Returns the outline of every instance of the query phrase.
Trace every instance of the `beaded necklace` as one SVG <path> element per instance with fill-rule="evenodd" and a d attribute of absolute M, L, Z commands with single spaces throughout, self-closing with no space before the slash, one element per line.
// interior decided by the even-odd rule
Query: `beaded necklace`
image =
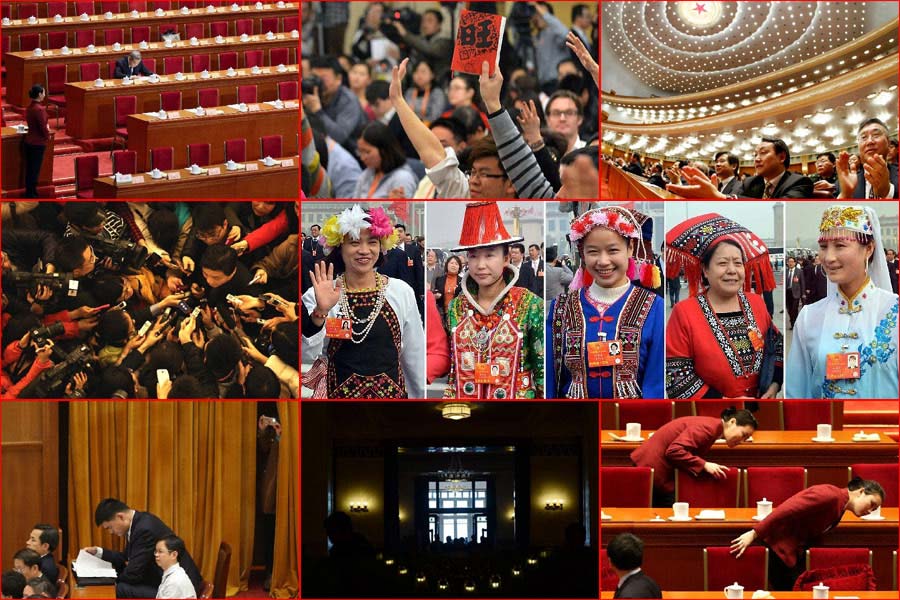
<path fill-rule="evenodd" d="M 351 329 L 352 334 L 351 341 L 356 344 L 360 344 L 366 339 L 374 325 L 384 305 L 385 299 L 385 290 L 386 286 L 381 277 L 376 275 L 376 284 L 377 298 L 374 306 L 367 316 L 359 319 L 351 309 L 348 294 L 347 296 L 346 285 L 343 273 L 339 276 L 341 288 L 339 303 L 341 312 L 343 314 L 352 321 L 353 325 Z M 366 324 L 361 332 L 357 332 L 354 328 L 358 324 Z"/>

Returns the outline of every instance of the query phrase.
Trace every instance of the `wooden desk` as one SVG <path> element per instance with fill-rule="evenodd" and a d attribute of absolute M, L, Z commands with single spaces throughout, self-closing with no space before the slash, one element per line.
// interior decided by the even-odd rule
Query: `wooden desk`
<path fill-rule="evenodd" d="M 129 115 L 127 119 L 128 135 L 128 148 L 137 152 L 137 171 L 150 170 L 150 149 L 162 147 L 174 147 L 174 167 L 189 166 L 187 160 L 187 144 L 193 142 L 207 142 L 211 144 L 211 163 L 225 163 L 224 142 L 230 139 L 247 139 L 247 160 L 262 158 L 259 151 L 259 137 L 277 134 L 283 135 L 283 153 L 288 156 L 298 154 L 297 135 L 299 120 L 299 101 L 285 102 L 285 108 L 278 109 L 270 104 L 262 103 L 248 106 L 250 110 L 245 113 L 229 106 L 225 106 L 208 109 L 206 116 L 198 116 L 187 110 L 173 111 L 167 120 L 144 114 Z M 171 115 L 178 115 L 175 119 Z"/>
<path fill-rule="evenodd" d="M 70 560 L 68 580 L 70 598 L 101 599 L 116 599 L 116 585 L 91 586 L 81 587 L 77 586 L 74 573 L 72 566 L 72 562 Z"/>
<path fill-rule="evenodd" d="M 112 19 L 106 19 L 103 14 L 89 16 L 88 21 L 81 21 L 79 17 L 64 17 L 64 21 L 57 23 L 51 18 L 38 19 L 35 24 L 29 24 L 24 20 L 13 19 L 9 25 L 3 25 L 3 35 L 11 37 L 11 48 L 18 48 L 18 35 L 31 33 L 46 34 L 52 32 L 65 31 L 70 33 L 69 42 L 74 46 L 74 28 L 98 31 L 115 28 L 121 28 L 130 33 L 130 27 L 141 26 L 150 26 L 152 32 L 162 26 L 172 27 L 181 30 L 183 25 L 190 23 L 206 23 L 214 20 L 232 22 L 238 19 L 254 18 L 255 21 L 262 18 L 298 16 L 298 6 L 292 2 L 286 4 L 284 8 L 278 8 L 275 3 L 266 3 L 262 10 L 256 10 L 255 6 L 242 6 L 240 11 L 231 11 L 230 6 L 217 8 L 215 12 L 207 12 L 206 8 L 193 9 L 187 14 L 182 14 L 180 9 L 165 11 L 161 16 L 153 12 L 143 12 L 133 17 L 130 12 L 114 14 Z"/>
<path fill-rule="evenodd" d="M 299 40 L 291 38 L 289 34 L 279 33 L 274 40 L 267 40 L 264 35 L 252 36 L 248 42 L 240 42 L 240 37 L 226 37 L 224 43 L 216 43 L 214 38 L 198 40 L 198 45 L 192 46 L 189 41 L 176 42 L 170 49 L 162 43 L 149 43 L 147 49 L 141 49 L 138 45 L 125 44 L 118 50 L 113 50 L 111 46 L 98 46 L 95 53 L 89 53 L 83 48 L 73 48 L 70 54 L 66 55 L 57 50 L 45 50 L 43 56 L 36 56 L 31 52 L 11 52 L 4 55 L 4 64 L 7 70 L 7 101 L 18 106 L 26 106 L 31 102 L 27 94 L 34 83 L 46 84 L 46 67 L 50 64 L 67 64 L 67 82 L 80 82 L 80 65 L 86 63 L 100 63 L 101 74 L 105 75 L 109 61 L 120 59 L 134 49 L 140 50 L 143 58 L 152 58 L 156 60 L 156 72 L 162 72 L 164 57 L 185 56 L 185 72 L 190 71 L 190 55 L 210 55 L 214 57 L 223 52 L 236 51 L 238 55 L 238 64 L 243 65 L 244 51 L 263 50 L 264 64 L 268 64 L 269 50 L 273 48 L 297 48 Z M 217 66 L 217 59 L 211 57 L 211 64 Z"/>
<path fill-rule="evenodd" d="M 281 166 L 265 167 L 260 161 L 248 161 L 259 166 L 256 171 L 243 170 L 228 172 L 223 164 L 210 165 L 209 169 L 219 169 L 221 173 L 214 175 L 191 175 L 187 169 L 176 170 L 168 173 L 177 173 L 181 178 L 173 180 L 162 179 L 153 181 L 147 174 L 140 174 L 144 179 L 143 183 L 124 184 L 117 187 L 112 177 L 105 177 L 94 179 L 95 198 L 219 198 L 296 199 L 299 194 L 299 156 L 283 157 L 283 160 L 292 160 L 294 165 L 286 167 Z"/>
<path fill-rule="evenodd" d="M 621 199 L 634 200 L 645 199 L 649 200 L 666 199 L 682 199 L 682 197 L 667 190 L 647 184 L 647 180 L 636 176 L 604 162 L 600 175 L 607 181 L 610 197 L 600 199 Z"/>
<path fill-rule="evenodd" d="M 211 71 L 209 79 L 202 79 L 199 74 L 185 74 L 185 80 L 179 81 L 172 76 L 160 76 L 160 82 L 151 83 L 144 78 L 136 78 L 132 84 L 126 85 L 120 80 L 105 80 L 102 88 L 95 87 L 93 82 L 67 83 L 64 89 L 67 102 L 67 116 L 66 133 L 77 139 L 113 137 L 114 132 L 113 107 L 115 95 L 133 95 L 137 97 L 137 113 L 158 111 L 160 107 L 160 93 L 167 91 L 182 91 L 183 108 L 197 107 L 197 90 L 204 88 L 219 88 L 219 103 L 224 105 L 236 102 L 236 87 L 242 85 L 256 85 L 258 101 L 276 100 L 277 94 L 277 83 L 284 81 L 298 81 L 299 65 L 290 65 L 284 73 L 278 73 L 274 67 L 264 67 L 258 75 L 252 75 L 248 69 L 239 69 L 234 77 L 227 77 L 225 71 Z"/>
<path fill-rule="evenodd" d="M 17 132 L 16 127 L 2 127 L 2 134 L 2 172 L 0 179 L 0 190 L 13 190 L 24 189 L 25 184 L 23 140 L 26 134 Z M 50 138 L 42 163 L 37 186 L 52 186 L 53 153 L 55 134 L 51 133 Z"/>
<path fill-rule="evenodd" d="M 628 532 L 635 534 L 644 541 L 644 565 L 655 565 L 652 575 L 662 589 L 679 590 L 694 590 L 703 582 L 702 549 L 709 546 L 730 546 L 731 540 L 754 527 L 758 523 L 750 518 L 757 512 L 755 508 L 727 508 L 725 521 L 693 521 L 682 523 L 650 521 L 657 514 L 664 518 L 672 515 L 671 509 L 631 508 L 603 507 L 603 511 L 613 519 L 601 521 L 601 546 L 605 545 L 618 534 Z M 892 582 L 892 552 L 897 549 L 898 508 L 882 508 L 883 521 L 867 521 L 859 519 L 849 511 L 845 512 L 840 525 L 823 537 L 823 545 L 829 547 L 867 547 L 873 551 L 873 567 L 880 589 L 890 589 Z M 691 509 L 690 514 L 693 518 L 699 513 L 699 509 Z"/>
<path fill-rule="evenodd" d="M 740 468 L 766 466 L 805 466 L 808 470 L 808 485 L 827 483 L 844 486 L 847 481 L 847 466 L 856 463 L 898 463 L 898 443 L 882 434 L 879 442 L 853 442 L 852 437 L 859 429 L 832 431 L 835 443 L 815 443 L 810 440 L 816 435 L 816 431 L 785 431 L 759 430 L 753 434 L 753 442 L 744 443 L 734 448 L 729 448 L 723 443 L 714 445 L 707 458 L 717 463 Z M 601 466 L 631 466 L 629 455 L 639 444 L 628 442 L 616 442 L 611 439 L 608 431 L 601 431 Z M 646 438 L 651 431 L 642 431 L 641 435 Z M 624 431 L 611 431 L 618 435 L 624 435 Z"/>
<path fill-rule="evenodd" d="M 662 599 L 685 600 L 724 600 L 723 591 L 712 591 L 708 592 L 698 591 L 662 591 Z M 861 599 L 895 599 L 895 594 L 888 595 L 883 591 L 840 591 L 830 590 L 830 599 L 857 597 Z M 783 592 L 776 591 L 771 594 L 777 599 L 812 599 L 812 591 L 802 592 Z M 614 591 L 603 591 L 599 597 L 604 600 L 614 598 Z M 750 599 L 755 590 L 744 589 L 744 599 Z"/>

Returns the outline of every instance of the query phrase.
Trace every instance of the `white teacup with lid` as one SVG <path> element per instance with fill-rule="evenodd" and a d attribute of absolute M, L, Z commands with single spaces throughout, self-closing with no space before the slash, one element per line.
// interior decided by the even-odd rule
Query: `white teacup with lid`
<path fill-rule="evenodd" d="M 61 22 L 64 20 L 62 15 L 58 14 L 57 14 L 53 16 L 53 21 L 57 23 Z"/>
<path fill-rule="evenodd" d="M 760 519 L 764 518 L 769 515 L 772 511 L 772 507 L 773 505 L 772 501 L 768 501 L 764 496 L 763 500 L 757 501 L 757 517 Z"/>
<path fill-rule="evenodd" d="M 743 597 L 744 588 L 736 582 L 731 585 L 724 588 L 725 597 L 729 599 L 742 599 Z"/>
<path fill-rule="evenodd" d="M 813 599 L 829 599 L 829 592 L 830 588 L 826 585 L 821 582 L 817 585 L 813 586 Z"/>

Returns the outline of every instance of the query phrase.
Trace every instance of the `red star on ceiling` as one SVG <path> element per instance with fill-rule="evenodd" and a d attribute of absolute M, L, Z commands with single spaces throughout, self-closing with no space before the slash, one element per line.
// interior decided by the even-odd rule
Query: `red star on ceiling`
<path fill-rule="evenodd" d="M 706 10 L 705 4 L 701 3 L 697 3 L 695 4 L 695 8 L 694 10 L 700 14 L 707 11 Z"/>

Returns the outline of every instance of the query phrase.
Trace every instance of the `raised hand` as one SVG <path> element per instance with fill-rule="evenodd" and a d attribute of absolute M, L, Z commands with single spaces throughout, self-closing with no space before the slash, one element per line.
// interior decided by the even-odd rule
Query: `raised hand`
<path fill-rule="evenodd" d="M 884 198 L 888 197 L 890 188 L 890 179 L 888 166 L 884 158 L 879 155 L 872 155 L 863 164 L 865 180 L 872 186 L 875 198 Z"/>
<path fill-rule="evenodd" d="M 709 178 L 697 168 L 689 166 L 686 166 L 681 170 L 688 183 L 684 185 L 670 183 L 666 185 L 666 189 L 672 192 L 688 198 L 725 198 Z"/>
<path fill-rule="evenodd" d="M 341 294 L 340 281 L 334 281 L 334 268 L 333 264 L 328 264 L 327 269 L 323 262 L 317 262 L 314 266 L 314 271 L 310 272 L 317 304 L 316 309 L 319 313 L 327 313 L 338 303 Z"/>
<path fill-rule="evenodd" d="M 393 67 L 392 72 L 392 76 L 389 91 L 389 98 L 396 107 L 396 102 L 403 99 L 402 81 L 405 79 L 409 59 L 405 58 L 398 66 Z"/>
<path fill-rule="evenodd" d="M 517 118 L 518 123 L 522 126 L 523 132 L 523 137 L 529 145 L 539 142 L 542 138 L 540 129 L 541 123 L 533 100 L 529 100 L 528 103 L 524 103 Z"/>
<path fill-rule="evenodd" d="M 483 61 L 482 66 L 482 72 L 479 81 L 481 94 L 489 114 L 499 111 L 502 107 L 500 97 L 503 81 L 503 77 L 499 68 L 495 68 L 494 73 L 489 76 L 490 67 L 487 61 Z"/>
<path fill-rule="evenodd" d="M 858 174 L 856 170 L 851 168 L 850 156 L 846 151 L 842 151 L 839 156 L 836 163 L 836 172 L 841 185 L 841 192 L 840 197 L 845 198 L 851 198 L 858 183 Z"/>
<path fill-rule="evenodd" d="M 567 36 L 566 41 L 566 46 L 575 53 L 577 57 L 586 70 L 590 73 L 599 90 L 599 66 L 587 49 L 579 37 L 575 33 L 570 31 Z"/>

